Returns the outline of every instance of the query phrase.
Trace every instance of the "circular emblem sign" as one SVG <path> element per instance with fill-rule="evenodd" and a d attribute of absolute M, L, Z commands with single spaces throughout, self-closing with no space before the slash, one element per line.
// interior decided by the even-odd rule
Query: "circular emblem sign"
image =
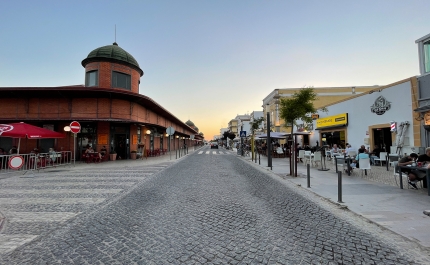
<path fill-rule="evenodd" d="M 70 131 L 73 133 L 79 133 L 81 129 L 81 126 L 79 122 L 75 121 L 73 121 L 72 123 L 71 121 L 70 127 Z"/>
<path fill-rule="evenodd" d="M 9 160 L 8 162 L 9 168 L 14 169 L 18 169 L 22 167 L 23 165 L 23 157 L 21 156 L 12 156 Z"/>
<path fill-rule="evenodd" d="M 12 125 L 4 124 L 0 124 L 0 135 L 5 132 L 12 131 L 14 127 Z"/>

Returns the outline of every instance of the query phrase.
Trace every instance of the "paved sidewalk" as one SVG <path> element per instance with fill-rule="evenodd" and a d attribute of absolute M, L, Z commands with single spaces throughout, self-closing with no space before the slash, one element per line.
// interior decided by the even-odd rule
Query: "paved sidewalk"
<path fill-rule="evenodd" d="M 48 234 L 54 229 L 66 225 L 69 220 L 78 218 L 87 211 L 94 211 L 127 193 L 138 183 L 145 181 L 152 175 L 175 163 L 186 156 L 177 157 L 173 151 L 171 155 L 167 154 L 162 156 L 145 158 L 141 160 L 126 160 L 108 161 L 100 163 L 85 163 L 77 161 L 75 165 L 61 166 L 26 173 L 21 171 L 0 175 L 0 256 L 36 239 L 41 235 Z M 190 148 L 188 153 L 193 153 L 194 149 Z"/>
<path fill-rule="evenodd" d="M 427 190 L 423 189 L 417 190 L 407 189 L 407 183 L 403 190 L 396 186 L 378 183 L 379 179 L 384 177 L 383 174 L 390 174 L 389 178 L 395 183 L 395 179 L 393 175 L 393 171 L 386 171 L 386 167 L 376 167 L 373 172 L 369 172 L 367 178 L 372 180 L 365 179 L 357 169 L 350 177 L 346 174 L 342 175 L 342 204 L 355 213 L 366 218 L 371 221 L 394 232 L 420 244 L 422 247 L 430 248 L 430 217 L 422 213 L 426 210 L 430 210 L 430 196 L 427 196 Z M 287 181 L 297 184 L 298 188 L 305 189 L 320 196 L 328 199 L 334 203 L 338 203 L 338 176 L 335 172 L 332 162 L 326 162 L 327 168 L 332 168 L 328 171 L 318 171 L 316 167 L 311 167 L 310 174 L 310 183 L 311 188 L 307 188 L 307 171 L 306 166 L 301 163 L 297 165 L 298 177 L 293 177 L 289 176 L 289 158 L 272 158 L 272 169 L 268 168 L 267 157 L 260 156 L 260 163 L 251 160 L 251 156 L 242 158 L 255 165 L 263 167 L 281 177 Z M 236 149 L 232 151 L 236 153 Z"/>

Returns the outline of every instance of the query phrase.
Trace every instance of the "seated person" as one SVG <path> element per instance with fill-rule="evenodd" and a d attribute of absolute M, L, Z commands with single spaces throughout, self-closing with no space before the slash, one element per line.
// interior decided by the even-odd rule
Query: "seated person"
<path fill-rule="evenodd" d="M 353 151 L 353 150 L 350 144 L 348 143 L 346 143 L 345 155 L 349 156 L 347 155 L 349 155 L 349 151 Z"/>
<path fill-rule="evenodd" d="M 107 150 L 105 146 L 103 146 L 100 150 L 100 152 L 101 156 L 105 156 L 107 154 Z"/>
<path fill-rule="evenodd" d="M 423 165 L 428 163 L 429 161 L 430 163 L 430 147 L 427 147 L 425 150 L 425 154 L 423 154 L 419 156 L 418 157 L 417 162 L 422 162 L 423 164 Z"/>
<path fill-rule="evenodd" d="M 363 149 L 364 151 L 364 153 L 368 154 L 369 152 L 365 147 L 365 145 L 361 145 L 360 149 Z"/>
<path fill-rule="evenodd" d="M 85 153 L 94 153 L 94 151 L 92 147 L 91 146 L 87 146 L 87 150 L 86 148 Z"/>
<path fill-rule="evenodd" d="M 0 155 L 7 155 L 7 154 L 2 147 L 1 149 L 0 147 Z"/>
<path fill-rule="evenodd" d="M 53 148 L 49 148 L 49 153 L 48 151 L 50 159 L 52 162 L 55 162 L 56 158 L 56 153 Z"/>
<path fill-rule="evenodd" d="M 379 158 L 381 150 L 378 145 L 375 145 L 373 150 L 370 154 L 370 160 L 372 165 L 376 164 L 375 163 L 374 159 L 377 158 Z"/>
<path fill-rule="evenodd" d="M 355 163 L 357 169 L 358 167 L 359 169 L 359 159 L 364 159 L 369 158 L 369 155 L 365 153 L 365 149 L 361 148 L 358 150 L 358 154 L 355 159 L 354 161 L 353 159 L 353 163 Z"/>
<path fill-rule="evenodd" d="M 418 189 L 415 183 L 425 177 L 425 172 L 421 172 L 416 170 L 408 169 L 402 169 L 401 171 L 408 174 L 408 184 L 412 186 L 414 189 Z M 399 166 L 407 166 L 409 165 L 414 166 L 415 164 L 415 160 L 418 159 L 418 155 L 414 153 L 412 153 L 408 156 L 406 156 L 400 159 L 398 163 Z"/>
<path fill-rule="evenodd" d="M 340 152 L 340 150 L 337 145 L 338 144 L 334 144 L 331 150 L 332 154 L 332 155 L 337 154 L 341 153 Z"/>
<path fill-rule="evenodd" d="M 277 153 L 279 154 L 283 154 L 283 150 L 281 146 L 279 144 L 276 150 Z"/>
<path fill-rule="evenodd" d="M 17 148 L 18 147 L 14 146 L 9 150 L 9 154 L 17 154 L 18 152 Z"/>

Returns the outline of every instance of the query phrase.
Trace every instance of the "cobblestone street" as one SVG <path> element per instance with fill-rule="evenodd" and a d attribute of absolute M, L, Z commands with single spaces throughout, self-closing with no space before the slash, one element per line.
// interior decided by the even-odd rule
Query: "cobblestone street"
<path fill-rule="evenodd" d="M 0 264 L 260 264 L 428 264 L 428 256 L 411 243 L 394 234 L 355 216 L 313 195 L 295 190 L 291 184 L 281 182 L 278 177 L 239 159 L 232 153 L 214 153 L 200 154 L 196 152 L 171 165 L 159 166 L 160 171 L 146 174 L 146 167 L 135 167 L 124 170 L 109 168 L 71 174 L 63 177 L 53 173 L 50 180 L 29 179 L 27 186 L 17 187 L 3 179 L 0 195 L 0 207 L 6 217 L 11 219 L 11 226 L 6 226 L 0 234 L 0 238 L 16 235 L 29 235 L 28 242 L 12 251 L 1 253 Z M 93 187 L 92 192 L 85 192 L 82 187 Z M 31 226 L 26 225 L 25 219 L 33 219 Z M 7 199 L 16 199 L 9 203 Z M 39 187 L 38 182 L 45 182 Z"/>

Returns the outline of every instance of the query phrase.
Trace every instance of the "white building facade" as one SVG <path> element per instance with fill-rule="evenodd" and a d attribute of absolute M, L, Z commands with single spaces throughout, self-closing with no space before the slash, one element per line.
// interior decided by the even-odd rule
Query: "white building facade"
<path fill-rule="evenodd" d="M 412 77 L 389 85 L 380 87 L 376 89 L 349 99 L 326 106 L 328 112 L 318 112 L 319 118 L 313 121 L 313 132 L 310 138 L 310 145 L 330 145 L 337 144 L 344 148 L 346 143 L 352 144 L 352 148 L 359 149 L 360 145 L 364 145 L 372 151 L 375 144 L 389 152 L 398 153 L 422 152 L 421 146 L 420 125 L 417 115 L 414 111 L 417 107 L 418 102 L 417 91 L 417 77 Z M 401 149 L 397 149 L 399 135 L 392 129 L 398 129 L 403 124 L 407 124 L 404 131 L 403 146 Z"/>

